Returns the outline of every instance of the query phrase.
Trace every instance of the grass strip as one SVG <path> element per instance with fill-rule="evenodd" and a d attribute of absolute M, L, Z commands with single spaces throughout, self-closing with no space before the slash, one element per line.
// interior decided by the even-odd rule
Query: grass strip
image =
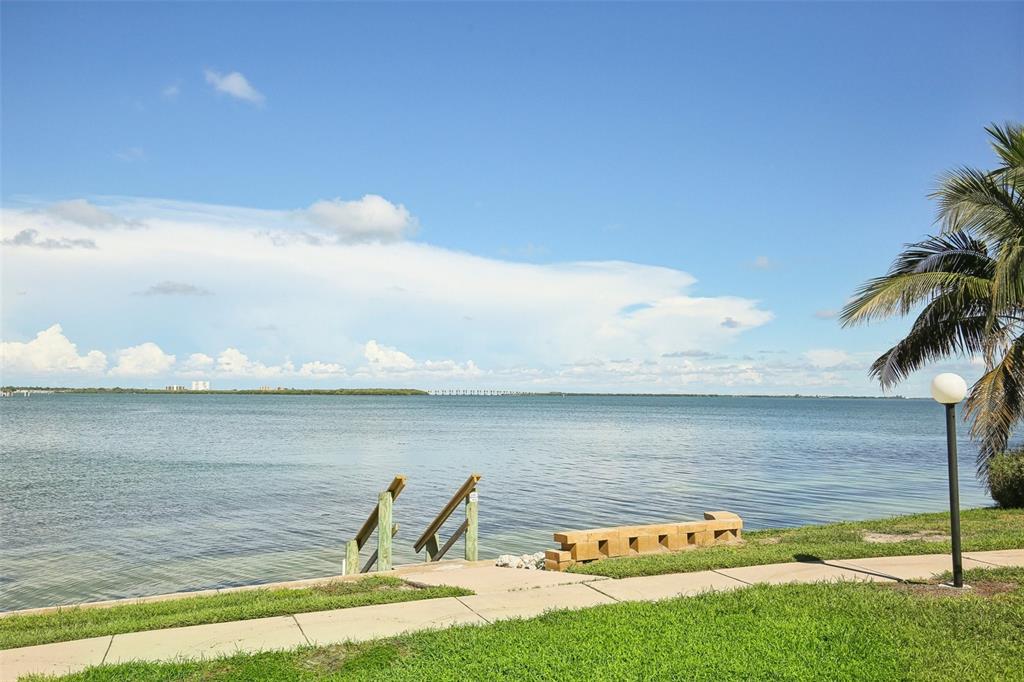
<path fill-rule="evenodd" d="M 257 589 L 144 603 L 136 603 L 100 608 L 71 607 L 44 614 L 13 615 L 0 618 L 0 649 L 4 649 L 130 632 L 259 618 L 308 612 L 471 594 L 468 590 L 448 587 L 414 588 L 396 577 L 372 576 L 354 581 L 338 581 L 301 589 Z"/>
<path fill-rule="evenodd" d="M 532 620 L 503 621 L 489 626 L 466 626 L 373 642 L 241 655 L 210 661 L 126 664 L 96 667 L 61 679 L 76 682 L 140 681 L 345 680 L 587 679 L 786 680 L 854 679 L 861 680 L 1019 680 L 1024 670 L 1024 569 L 969 570 L 967 579 L 978 591 L 918 593 L 904 585 L 841 583 L 757 587 L 652 603 L 623 603 L 576 611 L 554 612 Z M 1001 585 L 1001 589 L 982 589 L 985 584 Z"/>
<path fill-rule="evenodd" d="M 606 559 L 572 567 L 572 572 L 619 578 L 800 561 L 946 553 L 950 552 L 948 513 L 931 513 L 895 517 L 877 520 L 849 522 L 784 529 L 745 531 L 743 544 L 710 547 L 669 554 L 656 554 Z M 1024 509 L 981 508 L 962 511 L 961 515 L 963 551 L 973 551 L 1024 548 Z M 867 534 L 886 535 L 885 542 L 868 542 Z"/>

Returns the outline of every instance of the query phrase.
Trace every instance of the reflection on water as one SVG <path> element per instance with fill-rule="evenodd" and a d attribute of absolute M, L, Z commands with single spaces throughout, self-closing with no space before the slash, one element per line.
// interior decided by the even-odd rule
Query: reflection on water
<path fill-rule="evenodd" d="M 394 474 L 406 474 L 410 483 L 396 503 L 396 563 L 418 560 L 410 545 L 470 472 L 480 472 L 480 557 L 550 548 L 553 530 L 695 518 L 708 508 L 739 512 L 749 528 L 793 525 L 944 509 L 947 498 L 942 407 L 928 400 L 611 397 L 406 397 L 156 395 L 42 395 L 0 401 L 3 435 L 0 445 L 0 610 L 335 574 L 339 571 L 344 541 L 352 537 Z M 961 439 L 962 505 L 991 504 L 973 475 L 975 448 Z M 460 523 L 455 514 L 443 536 Z"/>

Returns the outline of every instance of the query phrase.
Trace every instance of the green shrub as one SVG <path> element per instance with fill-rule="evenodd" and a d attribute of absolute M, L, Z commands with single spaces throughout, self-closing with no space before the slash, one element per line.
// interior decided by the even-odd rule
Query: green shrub
<path fill-rule="evenodd" d="M 1001 453 L 992 458 L 989 465 L 988 484 L 992 497 L 1001 507 L 1008 508 L 1024 507 L 1024 450 Z"/>

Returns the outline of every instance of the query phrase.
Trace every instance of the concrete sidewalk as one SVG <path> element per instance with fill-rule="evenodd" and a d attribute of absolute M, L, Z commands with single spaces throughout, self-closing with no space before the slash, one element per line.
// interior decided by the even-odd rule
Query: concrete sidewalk
<path fill-rule="evenodd" d="M 885 582 L 927 579 L 950 569 L 949 555 L 923 555 L 812 562 L 799 562 L 621 579 L 496 567 L 486 562 L 444 562 L 430 565 L 402 567 L 393 573 L 411 582 L 426 585 L 449 585 L 474 590 L 473 596 L 434 599 L 114 635 L 0 651 L 0 682 L 12 681 L 28 673 L 69 674 L 93 665 L 139 660 L 159 661 L 186 658 L 209 658 L 232 654 L 376 639 L 419 630 L 443 628 L 463 624 L 485 624 L 508 618 L 530 618 L 551 610 L 574 609 L 626 601 L 650 601 L 715 591 L 738 589 L 757 583 L 807 583 L 842 580 Z M 1024 566 L 1024 549 L 964 553 L 965 569 L 1005 566 Z"/>

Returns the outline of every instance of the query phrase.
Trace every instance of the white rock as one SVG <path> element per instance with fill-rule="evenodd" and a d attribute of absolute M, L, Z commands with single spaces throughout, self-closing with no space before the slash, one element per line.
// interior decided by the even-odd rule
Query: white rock
<path fill-rule="evenodd" d="M 535 570 L 543 568 L 544 556 L 544 552 L 538 552 L 533 554 L 524 554 L 519 556 L 507 554 L 500 555 L 495 561 L 495 565 L 501 567 L 507 567 L 524 569 L 529 570 Z"/>

